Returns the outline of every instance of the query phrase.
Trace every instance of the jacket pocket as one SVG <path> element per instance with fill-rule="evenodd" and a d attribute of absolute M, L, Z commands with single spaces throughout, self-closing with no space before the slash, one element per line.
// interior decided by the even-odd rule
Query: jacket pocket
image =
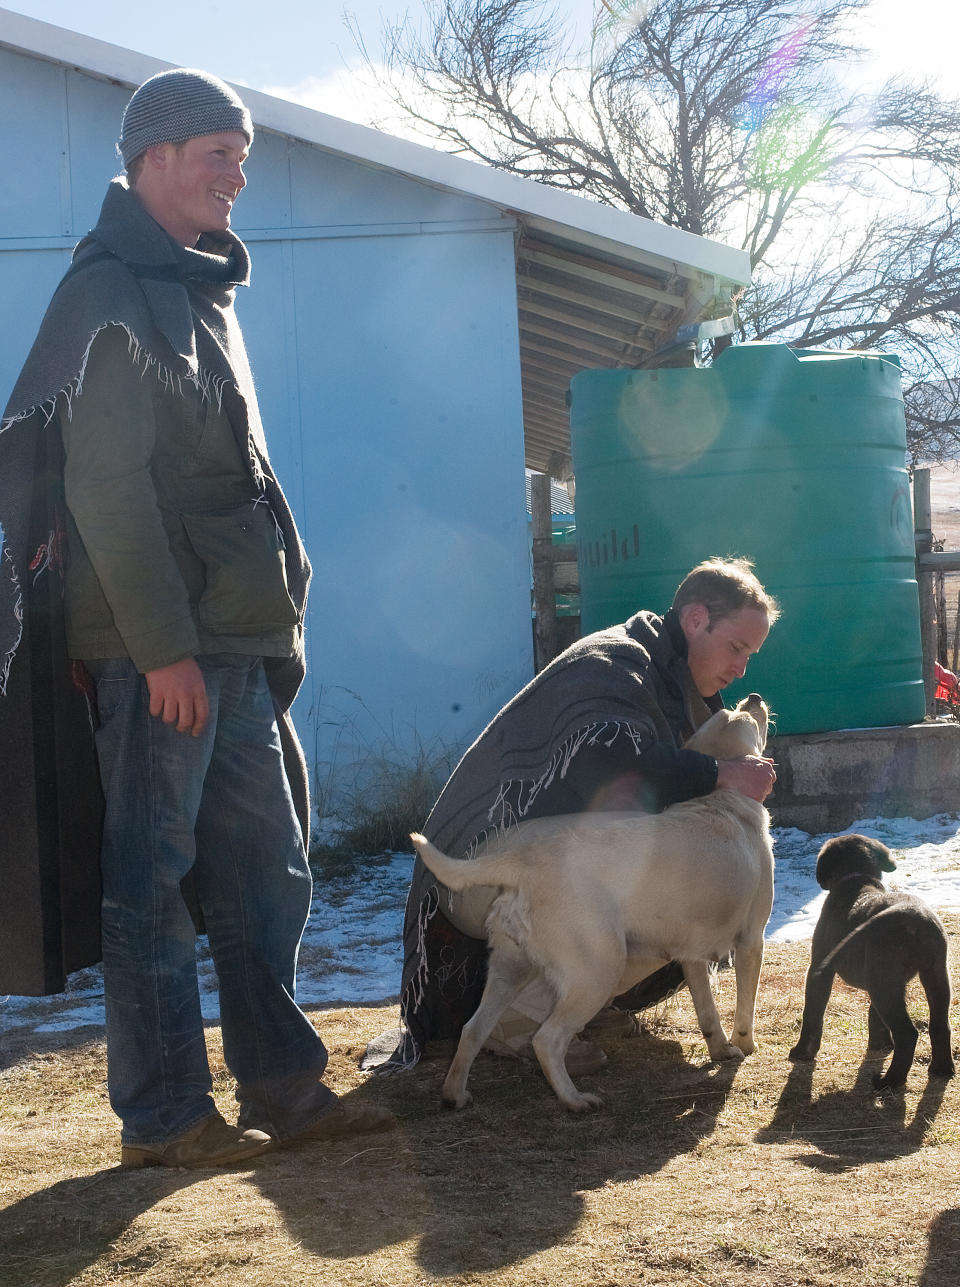
<path fill-rule="evenodd" d="M 250 502 L 227 509 L 180 515 L 190 545 L 203 567 L 205 584 L 197 606 L 200 626 L 211 634 L 244 635 L 294 626 L 298 621 L 298 615 L 287 590 L 284 557 L 273 516 L 268 506 Z"/>

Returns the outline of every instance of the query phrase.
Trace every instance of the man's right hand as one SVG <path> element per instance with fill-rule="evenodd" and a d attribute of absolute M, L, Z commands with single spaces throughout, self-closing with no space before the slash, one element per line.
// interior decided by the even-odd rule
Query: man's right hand
<path fill-rule="evenodd" d="M 736 790 L 752 799 L 762 803 L 770 793 L 776 780 L 776 774 L 773 760 L 752 756 L 747 756 L 733 760 L 718 760 L 717 788 L 726 788 Z"/>
<path fill-rule="evenodd" d="M 205 727 L 209 714 L 209 706 L 202 672 L 194 657 L 189 657 L 170 665 L 145 672 L 145 678 L 150 696 L 150 715 L 162 718 L 163 722 L 176 725 L 178 733 L 189 732 L 198 737 Z"/>

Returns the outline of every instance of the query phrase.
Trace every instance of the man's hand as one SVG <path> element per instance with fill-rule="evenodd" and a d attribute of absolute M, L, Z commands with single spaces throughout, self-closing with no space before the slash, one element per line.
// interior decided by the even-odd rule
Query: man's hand
<path fill-rule="evenodd" d="M 735 790 L 762 803 L 770 793 L 776 780 L 776 774 L 773 760 L 752 756 L 746 756 L 735 760 L 718 760 L 717 788 L 727 788 Z"/>
<path fill-rule="evenodd" d="M 178 732 L 191 732 L 193 736 L 200 736 L 205 726 L 210 712 L 203 675 L 195 658 L 189 657 L 170 665 L 145 672 L 145 676 L 150 696 L 150 715 L 161 717 L 165 723 L 175 724 Z"/>

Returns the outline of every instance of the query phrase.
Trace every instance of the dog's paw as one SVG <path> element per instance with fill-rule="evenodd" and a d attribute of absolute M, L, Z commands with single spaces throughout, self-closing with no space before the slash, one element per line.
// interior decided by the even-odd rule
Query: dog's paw
<path fill-rule="evenodd" d="M 744 1057 L 744 1051 L 734 1044 L 725 1040 L 708 1047 L 710 1057 L 713 1062 L 742 1061 Z"/>
<path fill-rule="evenodd" d="M 929 1068 L 929 1076 L 946 1079 L 952 1078 L 955 1074 L 955 1065 L 952 1059 L 944 1061 L 931 1061 Z"/>
<path fill-rule="evenodd" d="M 442 1102 L 447 1109 L 454 1110 L 461 1110 L 467 1107 L 471 1104 L 473 1099 L 472 1095 L 469 1091 L 465 1091 L 458 1095 L 442 1093 Z"/>
<path fill-rule="evenodd" d="M 600 1096 L 587 1092 L 583 1092 L 563 1100 L 566 1108 L 571 1112 L 580 1113 L 604 1107 L 604 1101 Z"/>
<path fill-rule="evenodd" d="M 893 1092 L 903 1090 L 906 1083 L 906 1078 L 891 1079 L 888 1073 L 883 1075 L 876 1075 L 872 1078 L 874 1090 L 878 1092 Z"/>

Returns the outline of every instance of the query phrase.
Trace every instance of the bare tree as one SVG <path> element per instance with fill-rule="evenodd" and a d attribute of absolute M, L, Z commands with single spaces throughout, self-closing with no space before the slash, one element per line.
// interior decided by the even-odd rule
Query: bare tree
<path fill-rule="evenodd" d="M 892 350 L 905 368 L 909 450 L 913 460 L 943 457 L 960 447 L 956 377 L 960 318 L 960 103 L 944 100 L 930 87 L 893 80 L 871 96 L 844 86 L 861 52 L 847 33 L 871 0 L 598 0 L 590 51 L 573 50 L 562 22 L 543 0 L 432 0 L 423 30 L 408 19 L 385 30 L 383 85 L 397 108 L 435 143 L 484 162 L 692 232 L 740 245 L 750 253 L 755 281 L 738 302 L 742 336 L 781 339 L 797 345 Z"/>

